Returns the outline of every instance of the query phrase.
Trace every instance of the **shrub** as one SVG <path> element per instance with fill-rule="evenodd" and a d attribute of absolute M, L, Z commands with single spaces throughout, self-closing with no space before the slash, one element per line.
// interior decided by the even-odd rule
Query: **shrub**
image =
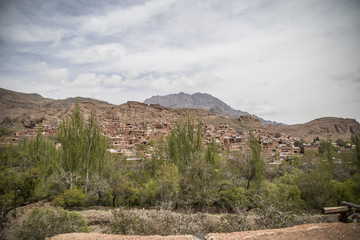
<path fill-rule="evenodd" d="M 155 210 L 147 211 L 125 210 L 121 208 L 112 212 L 114 216 L 114 220 L 111 224 L 111 233 L 115 234 L 136 235 L 168 235 L 191 234 L 206 235 L 207 233 L 219 231 L 219 220 L 217 217 L 199 213 L 194 214 L 192 213 L 177 213 L 167 210 Z"/>
<path fill-rule="evenodd" d="M 74 187 L 74 188 L 66 190 L 64 193 L 58 196 L 54 199 L 53 204 L 56 206 L 61 206 L 72 207 L 81 206 L 86 196 L 87 195 L 83 193 L 81 189 L 79 189 L 76 187 Z"/>
<path fill-rule="evenodd" d="M 293 208 L 300 207 L 303 205 L 303 201 L 301 199 L 301 192 L 299 188 L 296 184 L 296 174 L 286 174 L 277 178 L 274 183 L 270 183 L 266 184 L 264 191 L 264 195 L 271 204 L 267 205 L 274 205 L 277 209 L 286 210 Z"/>
<path fill-rule="evenodd" d="M 332 177 L 331 172 L 328 165 L 321 165 L 319 168 L 311 172 L 302 174 L 298 177 L 297 185 L 301 192 L 301 197 L 306 203 L 310 208 L 317 209 L 321 209 L 322 207 L 334 205 L 336 204 L 335 194 L 335 190 L 333 184 L 331 183 Z"/>
<path fill-rule="evenodd" d="M 69 212 L 63 209 L 56 209 L 46 208 L 48 209 L 35 208 L 31 213 L 22 226 L 22 227 L 15 231 L 14 235 L 15 239 L 28 239 L 41 240 L 58 234 L 74 232 L 89 232 L 86 220 L 79 214 L 73 212 Z"/>
<path fill-rule="evenodd" d="M 248 212 L 241 210 L 236 210 L 236 214 L 226 214 L 222 216 L 221 216 L 219 225 L 220 225 L 218 229 L 216 230 L 219 232 L 230 233 L 228 232 L 246 231 L 253 230 L 251 224 L 252 226 L 252 222 L 250 221 L 249 220 L 248 216 Z"/>
<path fill-rule="evenodd" d="M 280 211 L 276 207 L 272 206 L 268 206 L 264 208 L 259 211 L 260 216 L 256 219 L 256 221 L 259 226 L 267 228 L 267 229 L 272 228 L 282 228 L 289 227 L 293 225 L 294 225 L 294 216 L 289 214 L 284 213 Z"/>
<path fill-rule="evenodd" d="M 354 184 L 354 182 L 350 179 L 349 179 L 344 182 L 339 182 L 335 180 L 332 180 L 331 183 L 333 184 L 336 198 L 337 200 L 338 205 L 340 205 L 341 201 L 345 201 L 354 202 L 354 198 L 352 188 L 353 190 Z"/>
<path fill-rule="evenodd" d="M 126 211 L 122 208 L 120 208 L 116 210 L 111 211 L 114 217 L 114 221 L 111 224 L 111 231 L 113 234 L 132 235 L 145 235 L 148 231 L 144 222 L 134 211 Z"/>
<path fill-rule="evenodd" d="M 248 200 L 246 195 L 245 194 L 245 189 L 244 189 L 240 187 L 232 186 L 231 188 L 225 189 L 220 191 L 219 194 L 220 198 L 219 202 L 220 206 L 221 206 L 231 211 L 233 211 L 238 208 L 242 209 L 242 208 L 246 207 Z"/>

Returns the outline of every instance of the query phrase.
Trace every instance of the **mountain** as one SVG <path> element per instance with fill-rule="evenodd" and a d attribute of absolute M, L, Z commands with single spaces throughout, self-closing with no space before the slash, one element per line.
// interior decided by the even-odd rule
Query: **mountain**
<path fill-rule="evenodd" d="M 191 98 L 189 94 L 183 94 L 188 100 L 187 107 L 191 106 L 191 101 L 197 101 L 198 107 L 205 107 L 209 102 L 218 105 L 207 110 L 198 108 L 170 108 L 162 106 L 158 104 L 146 104 L 132 101 L 119 105 L 115 105 L 99 100 L 79 97 L 60 100 L 45 98 L 37 94 L 28 94 L 11 91 L 0 88 L 0 127 L 17 129 L 22 128 L 30 128 L 41 122 L 52 125 L 58 123 L 59 119 L 63 119 L 71 115 L 75 107 L 74 103 L 79 102 L 80 108 L 86 120 L 92 112 L 99 123 L 110 121 L 126 123 L 161 122 L 175 122 L 180 120 L 184 121 L 191 117 L 218 126 L 222 123 L 228 124 L 238 132 L 253 129 L 261 130 L 265 134 L 268 132 L 279 132 L 289 136 L 298 137 L 304 139 L 312 140 L 317 137 L 325 140 L 328 136 L 334 140 L 338 138 L 346 139 L 350 139 L 351 135 L 360 133 L 360 125 L 355 119 L 348 119 L 328 117 L 314 120 L 304 124 L 299 124 L 287 126 L 265 125 L 261 125 L 257 119 L 248 115 L 243 115 L 243 117 L 232 118 L 221 116 L 230 107 L 224 103 L 208 94 L 195 94 L 196 98 Z M 244 113 L 244 112 L 233 110 L 237 113 Z M 206 101 L 202 96 L 208 97 Z M 199 97 L 201 100 L 195 100 Z"/>
<path fill-rule="evenodd" d="M 238 131 L 247 131 L 251 129 L 236 119 L 230 119 L 219 116 L 203 109 L 187 109 L 167 108 L 157 104 L 153 104 L 149 106 L 146 104 L 132 101 L 119 105 L 115 105 L 99 100 L 79 97 L 60 100 L 45 98 L 37 94 L 28 94 L 16 92 L 0 88 L 0 127 L 15 128 L 30 128 L 35 126 L 39 123 L 56 123 L 59 119 L 63 119 L 67 117 L 73 112 L 75 103 L 79 102 L 80 107 L 85 119 L 93 112 L 96 118 L 99 123 L 106 121 L 119 121 L 124 123 L 163 122 L 167 121 L 174 122 L 181 120 L 185 120 L 190 116 L 195 119 L 199 119 L 205 122 L 214 124 L 216 127 L 221 123 L 228 124 Z"/>
<path fill-rule="evenodd" d="M 76 97 L 78 98 L 69 98 L 61 100 L 57 100 L 49 98 L 45 98 L 40 95 L 36 93 L 22 93 L 0 88 L 0 122 L 8 123 L 16 117 L 17 118 L 17 122 L 21 122 L 24 126 L 28 127 L 32 126 L 40 121 L 44 120 L 44 114 L 49 116 L 55 114 L 50 110 L 56 110 L 68 108 L 72 106 L 75 102 L 84 103 L 90 103 L 104 105 L 111 105 L 106 102 L 88 98 Z M 45 114 L 45 112 L 49 112 L 49 114 Z"/>
<path fill-rule="evenodd" d="M 227 117 L 237 119 L 241 116 L 246 115 L 251 115 L 247 112 L 233 109 L 228 105 L 219 99 L 209 94 L 205 93 L 196 93 L 191 95 L 186 93 L 181 92 L 177 94 L 171 94 L 163 96 L 154 96 L 150 98 L 145 100 L 144 103 L 149 104 L 159 104 L 166 107 L 175 108 L 195 108 L 208 110 L 213 113 L 218 115 L 227 116 Z M 257 116 L 252 115 L 260 120 L 262 124 L 268 124 L 283 125 L 276 122 L 270 121 L 265 120 Z"/>
<path fill-rule="evenodd" d="M 360 133 L 360 124 L 354 119 L 343 118 L 327 117 L 319 118 L 303 124 L 298 124 L 287 126 L 279 126 L 269 125 L 263 126 L 263 131 L 272 132 L 280 132 L 285 134 L 289 136 L 298 137 L 298 138 L 312 140 L 317 137 L 322 138 L 320 139 L 332 138 L 334 141 L 339 138 L 346 140 L 350 139 L 351 135 L 355 135 Z"/>

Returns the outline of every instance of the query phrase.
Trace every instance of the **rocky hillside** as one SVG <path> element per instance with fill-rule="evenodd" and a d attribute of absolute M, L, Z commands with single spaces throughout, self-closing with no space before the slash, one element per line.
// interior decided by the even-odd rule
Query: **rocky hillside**
<path fill-rule="evenodd" d="M 237 119 L 241 116 L 245 115 L 249 115 L 249 113 L 244 111 L 236 110 L 232 108 L 228 105 L 219 99 L 209 94 L 203 93 L 196 93 L 191 95 L 186 93 L 181 92 L 177 94 L 171 94 L 163 96 L 154 96 L 150 98 L 145 100 L 144 103 L 149 104 L 159 104 L 166 107 L 177 108 L 195 108 L 208 110 L 213 113 L 218 115 L 225 116 L 232 118 Z M 268 121 L 256 116 L 253 116 L 260 120 L 264 124 L 273 124 L 277 125 L 279 123 Z"/>
<path fill-rule="evenodd" d="M 350 139 L 351 135 L 360 133 L 360 125 L 355 119 L 328 117 L 316 119 L 304 124 L 299 124 L 288 126 L 274 126 L 268 125 L 263 127 L 264 131 L 277 132 L 281 132 L 287 135 L 301 138 L 311 140 L 317 137 L 321 139 L 332 138 L 334 141 L 338 138 L 345 139 Z"/>
<path fill-rule="evenodd" d="M 62 100 L 57 100 L 44 98 L 37 94 L 26 94 L 0 89 L 0 127 L 17 128 L 26 127 L 30 128 L 41 122 L 55 122 L 68 116 L 73 112 L 75 102 L 78 101 L 86 119 L 92 111 L 99 122 L 113 120 L 128 123 L 134 123 L 164 121 L 172 121 L 185 120 L 189 117 L 213 124 L 217 126 L 221 123 L 226 123 L 238 131 L 247 131 L 250 129 L 261 129 L 266 132 L 281 132 L 287 135 L 301 138 L 311 140 L 317 137 L 324 138 L 330 137 L 334 140 L 338 138 L 349 139 L 352 134 L 360 133 L 360 125 L 355 119 L 330 118 L 323 118 L 314 120 L 308 123 L 288 126 L 261 125 L 257 118 L 249 115 L 244 115 L 240 118 L 230 118 L 225 115 L 222 109 L 231 108 L 224 103 L 208 94 L 183 94 L 189 103 L 186 107 L 192 106 L 192 102 L 197 102 L 197 108 L 171 108 L 162 106 L 158 104 L 147 104 L 130 101 L 124 104 L 118 105 L 110 104 L 106 102 L 88 98 L 69 98 Z M 219 103 L 219 107 L 213 107 L 208 110 L 200 109 L 211 103 Z M 210 99 L 207 101 L 203 100 L 206 98 Z M 194 95 L 196 97 L 187 98 Z M 207 96 L 204 98 L 200 96 Z M 151 102 L 147 100 L 146 103 Z M 173 97 L 179 97 L 179 95 Z"/>
<path fill-rule="evenodd" d="M 106 102 L 88 98 L 76 97 L 78 98 L 68 98 L 63 100 L 59 100 L 44 98 L 40 95 L 35 93 L 30 94 L 17 92 L 4 89 L 0 88 L 0 122 L 5 124 L 30 122 L 33 120 L 37 122 L 45 119 L 46 115 L 49 117 L 57 117 L 62 110 L 69 108 L 73 105 L 76 101 L 80 103 L 89 103 L 93 104 L 106 106 L 110 106 L 110 104 Z M 27 124 L 23 125 L 26 126 Z"/>
<path fill-rule="evenodd" d="M 46 99 L 37 94 L 29 94 L 19 93 L 3 89 L 0 90 L 0 108 L 1 106 L 0 126 L 11 128 L 19 128 L 23 127 L 30 128 L 41 122 L 56 122 L 60 119 L 64 119 L 72 113 L 74 109 L 74 104 L 77 100 L 86 119 L 92 112 L 99 122 L 111 120 L 127 123 L 155 122 L 160 121 L 174 121 L 185 120 L 190 117 L 196 120 L 199 119 L 215 125 L 222 123 L 226 123 L 230 125 L 238 131 L 246 131 L 250 129 L 236 119 L 230 119 L 216 115 L 204 109 L 169 108 L 156 104 L 149 105 L 132 101 L 119 105 L 110 104 L 106 102 L 88 98 L 69 98 L 62 100 Z"/>
<path fill-rule="evenodd" d="M 228 105 L 219 99 L 208 94 L 204 93 L 196 93 L 191 95 L 186 93 L 182 92 L 178 94 L 171 94 L 164 96 L 154 96 L 150 98 L 145 100 L 144 103 L 149 104 L 159 104 L 166 107 L 179 108 L 196 108 L 209 110 L 215 108 L 221 111 L 222 113 L 227 115 L 227 116 L 236 118 L 242 115 L 248 115 L 249 113 L 233 109 Z"/>

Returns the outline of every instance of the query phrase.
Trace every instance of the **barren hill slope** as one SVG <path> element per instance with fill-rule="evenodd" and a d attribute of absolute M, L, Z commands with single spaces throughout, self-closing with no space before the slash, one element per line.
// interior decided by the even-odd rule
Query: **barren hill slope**
<path fill-rule="evenodd" d="M 111 120 L 126 123 L 134 123 L 149 122 L 186 120 L 189 117 L 209 123 L 211 123 L 217 126 L 221 123 L 226 123 L 238 131 L 247 131 L 252 128 L 261 129 L 266 132 L 281 132 L 290 136 L 311 140 L 316 137 L 325 138 L 329 137 L 334 140 L 338 138 L 349 139 L 351 135 L 360 133 L 360 125 L 356 120 L 352 119 L 332 118 L 332 117 L 317 119 L 307 123 L 288 126 L 277 126 L 271 125 L 253 126 L 252 124 L 233 118 L 223 117 L 223 111 L 218 108 L 208 110 L 192 108 L 172 108 L 164 107 L 158 104 L 146 104 L 132 101 L 119 105 L 114 105 L 106 102 L 88 98 L 69 98 L 62 100 L 57 100 L 45 98 L 37 94 L 27 94 L 15 92 L 4 89 L 0 89 L 0 126 L 13 128 L 32 127 L 39 123 L 44 121 L 51 122 L 56 122 L 60 119 L 64 119 L 73 112 L 75 102 L 80 102 L 80 107 L 86 119 L 92 111 L 99 122 Z M 198 106 L 201 107 L 207 103 L 203 103 Z"/>
<path fill-rule="evenodd" d="M 360 124 L 354 119 L 342 118 L 328 117 L 316 119 L 304 124 L 299 124 L 287 126 L 276 126 L 268 125 L 263 127 L 264 131 L 277 132 L 281 132 L 289 136 L 298 137 L 302 139 L 306 139 L 311 140 L 317 137 L 322 139 L 331 138 L 335 140 L 338 138 L 346 139 L 346 140 L 350 139 L 351 135 L 360 133 Z"/>
<path fill-rule="evenodd" d="M 1 109 L 0 120 L 0 126 L 15 128 L 27 127 L 30 128 L 41 122 L 56 122 L 60 119 L 64 119 L 72 113 L 76 102 L 79 102 L 82 113 L 83 112 L 85 119 L 93 112 L 98 122 L 109 121 L 117 121 L 125 123 L 157 122 L 166 121 L 176 122 L 180 120 L 184 121 L 189 117 L 195 120 L 200 120 L 217 125 L 222 122 L 230 125 L 239 131 L 247 131 L 249 128 L 235 119 L 228 119 L 214 114 L 204 109 L 168 108 L 155 104 L 149 105 L 142 103 L 130 101 L 120 105 L 114 105 L 106 102 L 88 98 L 69 98 L 62 100 L 46 99 L 37 94 L 27 94 L 19 93 L 3 89 L 0 90 L 0 104 Z"/>

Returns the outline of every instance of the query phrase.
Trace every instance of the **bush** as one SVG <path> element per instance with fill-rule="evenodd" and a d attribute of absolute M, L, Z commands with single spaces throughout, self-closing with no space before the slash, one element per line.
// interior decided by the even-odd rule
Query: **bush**
<path fill-rule="evenodd" d="M 233 211 L 240 208 L 241 209 L 246 207 L 248 200 L 247 196 L 245 194 L 245 189 L 244 189 L 240 187 L 232 186 L 231 188 L 225 189 L 220 191 L 219 194 L 220 198 L 219 203 L 219 205 L 227 209 L 228 210 Z"/>
<path fill-rule="evenodd" d="M 22 227 L 15 231 L 14 236 L 15 239 L 28 239 L 41 240 L 58 234 L 74 232 L 89 232 L 86 220 L 79 214 L 73 212 L 69 212 L 63 209 L 56 209 L 46 208 L 48 209 L 35 208 L 31 213 L 22 226 Z"/>
<path fill-rule="evenodd" d="M 310 208 L 317 209 L 321 209 L 326 206 L 336 205 L 335 191 L 334 186 L 331 182 L 332 178 L 331 170 L 328 165 L 321 165 L 319 168 L 311 172 L 299 175 L 299 177 L 297 181 L 297 185 L 301 192 L 301 197 L 306 203 Z"/>
<path fill-rule="evenodd" d="M 287 214 L 280 211 L 276 207 L 272 206 L 268 206 L 268 207 L 261 209 L 259 213 L 260 213 L 260 217 L 257 218 L 256 221 L 259 226 L 264 227 L 267 229 L 274 228 L 283 228 L 292 226 L 294 222 L 294 216 L 292 215 Z"/>
<path fill-rule="evenodd" d="M 274 206 L 278 209 L 286 210 L 297 207 L 301 204 L 301 194 L 300 190 L 296 185 L 292 185 L 280 183 L 276 184 L 270 183 L 271 184 L 267 184 L 265 191 L 265 198 L 273 204 L 270 204 Z"/>
<path fill-rule="evenodd" d="M 126 211 L 122 208 L 117 209 L 119 210 L 113 210 L 112 213 L 114 217 L 114 221 L 111 224 L 111 231 L 113 234 L 132 235 L 145 235 L 148 231 L 144 222 L 134 211 Z"/>
<path fill-rule="evenodd" d="M 331 183 L 333 184 L 336 198 L 337 200 L 337 204 L 340 205 L 341 201 L 345 201 L 352 202 L 356 201 L 353 191 L 355 183 L 350 179 L 349 179 L 344 182 L 339 182 L 335 180 L 332 180 Z"/>
<path fill-rule="evenodd" d="M 74 188 L 66 190 L 65 192 L 54 199 L 53 203 L 56 207 L 57 206 L 74 207 L 81 206 L 86 196 L 87 195 L 83 193 L 81 189 L 79 189 L 76 187 L 74 187 Z"/>
<path fill-rule="evenodd" d="M 249 221 L 250 218 L 248 218 L 248 212 L 240 210 L 236 210 L 236 214 L 226 214 L 222 216 L 221 216 L 219 225 L 220 225 L 218 229 L 217 228 L 217 232 L 227 233 L 231 232 L 246 231 L 253 230 L 253 225 L 252 227 L 253 222 Z"/>
<path fill-rule="evenodd" d="M 220 223 L 218 217 L 205 214 L 197 213 L 196 214 L 190 213 L 177 213 L 167 210 L 155 210 L 147 211 L 125 210 L 121 208 L 112 212 L 114 216 L 114 220 L 111 224 L 111 233 L 115 234 L 136 235 L 168 235 L 191 234 L 205 235 L 211 232 L 218 232 Z"/>

